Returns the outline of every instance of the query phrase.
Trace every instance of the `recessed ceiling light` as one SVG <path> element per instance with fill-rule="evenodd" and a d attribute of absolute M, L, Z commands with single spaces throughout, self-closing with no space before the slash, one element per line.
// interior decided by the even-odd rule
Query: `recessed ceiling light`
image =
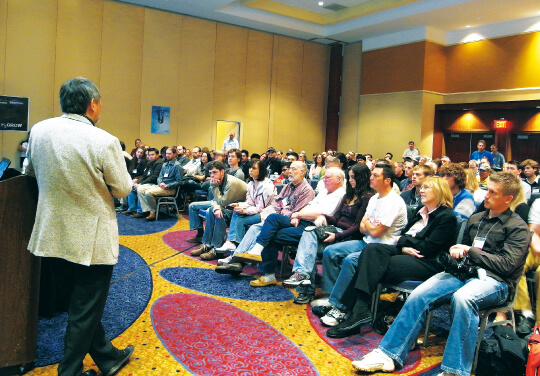
<path fill-rule="evenodd" d="M 470 25 L 466 25 L 466 28 L 470 28 L 471 26 Z"/>
<path fill-rule="evenodd" d="M 321 1 L 319 2 L 318 3 L 319 6 L 323 6 L 324 4 L 325 3 Z"/>

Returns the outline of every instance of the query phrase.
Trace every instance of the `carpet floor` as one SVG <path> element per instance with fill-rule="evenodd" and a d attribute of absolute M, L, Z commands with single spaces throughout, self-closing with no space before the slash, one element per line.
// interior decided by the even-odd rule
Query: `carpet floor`
<path fill-rule="evenodd" d="M 205 262 L 188 254 L 193 245 L 186 240 L 194 235 L 185 217 L 176 218 L 163 215 L 157 223 L 118 215 L 120 231 L 120 257 L 115 269 L 103 321 L 106 332 L 116 346 L 122 348 L 131 344 L 135 346 L 135 352 L 129 364 L 119 372 L 119 376 L 136 375 L 243 375 L 288 375 L 355 375 L 350 363 L 376 347 L 382 338 L 367 325 L 359 335 L 337 340 L 324 336 L 326 329 L 312 313 L 309 306 L 293 304 L 294 290 L 278 285 L 262 288 L 252 288 L 248 282 L 260 273 L 253 267 L 246 267 L 242 275 L 235 277 L 214 273 L 215 261 Z M 62 356 L 66 314 L 60 313 L 52 318 L 40 318 L 36 368 L 27 374 L 31 376 L 55 376 L 57 365 Z M 429 376 L 439 374 L 445 336 L 431 335 L 429 348 L 418 347 L 410 353 L 404 368 L 394 372 L 405 376 Z M 443 312 L 438 318 L 439 333 L 444 331 L 448 314 Z M 90 356 L 85 359 L 85 369 L 92 368 L 97 369 Z"/>

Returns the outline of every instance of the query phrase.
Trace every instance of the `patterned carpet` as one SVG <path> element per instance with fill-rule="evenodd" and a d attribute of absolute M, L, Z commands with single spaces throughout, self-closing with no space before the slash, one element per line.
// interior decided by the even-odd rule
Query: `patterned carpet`
<path fill-rule="evenodd" d="M 111 289 L 103 321 L 107 333 L 117 347 L 122 348 L 130 344 L 135 345 L 135 352 L 130 362 L 118 375 L 243 375 L 288 375 L 354 375 L 350 362 L 376 347 L 382 337 L 366 326 L 361 334 L 344 339 L 334 340 L 324 336 L 325 329 L 307 306 L 293 304 L 294 290 L 285 288 L 280 285 L 257 289 L 250 286 L 249 282 L 257 272 L 255 268 L 244 268 L 246 274 L 237 278 L 212 272 L 216 262 L 204 262 L 189 255 L 190 244 L 185 241 L 195 233 L 190 231 L 186 217 L 178 219 L 164 216 L 156 223 L 119 215 L 121 250 L 119 264 L 115 267 Z M 41 318 L 39 323 L 37 367 L 26 375 L 56 375 L 56 365 L 62 354 L 62 339 L 65 328 L 65 313 L 49 319 Z M 405 367 L 394 374 L 431 376 L 438 374 L 444 343 L 442 338 L 433 336 L 430 340 L 432 344 L 429 348 L 420 347 L 411 352 Z M 88 355 L 84 367 L 98 369 Z"/>

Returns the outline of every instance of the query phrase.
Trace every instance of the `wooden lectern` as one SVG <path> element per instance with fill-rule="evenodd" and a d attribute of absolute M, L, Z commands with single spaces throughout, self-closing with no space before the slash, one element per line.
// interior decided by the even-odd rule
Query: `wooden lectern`
<path fill-rule="evenodd" d="M 27 248 L 35 219 L 38 197 L 38 191 L 36 179 L 32 177 L 21 175 L 0 182 L 0 374 L 7 369 L 20 366 L 34 361 L 36 353 L 36 346 L 39 294 L 40 260 L 29 252 Z"/>

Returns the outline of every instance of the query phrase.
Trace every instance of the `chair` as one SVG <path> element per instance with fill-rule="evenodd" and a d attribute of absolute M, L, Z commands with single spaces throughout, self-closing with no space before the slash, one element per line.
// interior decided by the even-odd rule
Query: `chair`
<path fill-rule="evenodd" d="M 177 188 L 175 194 L 166 196 L 158 196 L 158 199 L 156 209 L 156 222 L 158 219 L 160 210 L 160 206 L 165 206 L 167 207 L 167 211 L 170 215 L 171 209 L 170 211 L 171 206 L 175 208 L 176 209 L 175 213 L 177 217 L 178 216 L 179 210 L 177 203 L 177 199 L 179 195 L 180 190 L 181 189 Z"/>
<path fill-rule="evenodd" d="M 279 275 L 279 278 L 282 279 L 284 278 L 285 270 L 286 266 L 290 264 L 290 261 L 296 253 L 297 249 L 297 245 L 285 245 L 287 246 L 283 246 L 282 253 L 281 263 Z"/>

